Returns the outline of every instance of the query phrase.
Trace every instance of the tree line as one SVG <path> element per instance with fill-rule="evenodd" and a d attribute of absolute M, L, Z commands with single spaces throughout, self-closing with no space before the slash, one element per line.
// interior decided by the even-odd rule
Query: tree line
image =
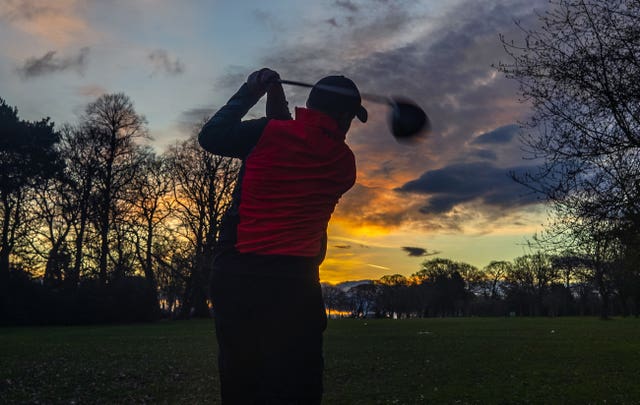
<path fill-rule="evenodd" d="M 57 130 L 49 119 L 32 122 L 21 120 L 16 109 L 0 99 L 0 303 L 2 320 L 14 322 L 82 322 L 153 319 L 163 311 L 184 317 L 208 315 L 208 270 L 222 215 L 230 202 L 231 193 L 239 168 L 238 162 L 207 153 L 198 145 L 195 133 L 186 140 L 177 142 L 160 155 L 144 143 L 149 136 L 145 117 L 137 112 L 130 98 L 122 93 L 103 95 L 87 105 L 77 123 L 63 125 Z"/>
<path fill-rule="evenodd" d="M 377 280 L 363 282 L 349 288 L 344 288 L 339 285 L 323 284 L 323 291 L 329 315 L 356 317 L 389 317 L 393 318 L 471 316 L 589 316 L 640 315 L 640 272 L 627 269 L 623 261 L 608 262 L 603 275 L 601 266 L 593 257 L 568 253 L 557 255 L 536 252 L 516 258 L 512 261 L 494 261 L 481 269 L 466 263 L 443 258 L 436 258 L 423 262 L 420 270 L 408 277 L 398 274 L 384 276 Z"/>

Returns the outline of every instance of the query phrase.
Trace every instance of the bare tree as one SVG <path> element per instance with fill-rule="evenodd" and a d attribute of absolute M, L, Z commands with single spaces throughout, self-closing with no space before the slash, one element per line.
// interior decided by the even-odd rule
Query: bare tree
<path fill-rule="evenodd" d="M 92 208 L 95 197 L 95 189 L 94 185 L 99 167 L 97 135 L 95 130 L 89 127 L 66 125 L 61 128 L 61 139 L 60 146 L 61 156 L 65 164 L 62 184 L 58 185 L 56 198 L 62 203 L 61 211 L 73 226 L 69 234 L 69 246 L 72 256 L 72 262 L 65 279 L 65 283 L 69 288 L 74 288 L 78 285 L 83 267 L 87 267 L 87 261 L 85 257 L 87 237 L 94 212 Z"/>
<path fill-rule="evenodd" d="M 377 296 L 379 292 L 379 286 L 374 283 L 363 283 L 352 287 L 348 291 L 348 296 L 351 300 L 352 306 L 352 311 L 356 317 L 365 317 L 374 309 Z"/>
<path fill-rule="evenodd" d="M 32 201 L 32 210 L 31 217 L 37 222 L 34 226 L 33 237 L 28 238 L 34 252 L 40 256 L 45 262 L 44 282 L 59 286 L 71 271 L 71 253 L 68 246 L 68 238 L 77 219 L 77 211 L 70 203 L 71 195 L 68 184 L 63 175 L 48 179 L 34 189 Z"/>
<path fill-rule="evenodd" d="M 549 233 L 551 237 L 558 237 L 563 244 L 572 243 L 570 248 L 584 252 L 589 248 L 596 264 L 600 263 L 604 249 L 636 238 L 640 233 L 640 83 L 637 79 L 640 73 L 640 3 L 636 0 L 552 0 L 548 11 L 539 16 L 541 27 L 533 29 L 521 27 L 525 40 L 521 43 L 501 38 L 511 61 L 499 64 L 499 69 L 518 82 L 523 98 L 532 104 L 534 113 L 528 125 L 531 130 L 523 138 L 529 158 L 542 160 L 541 169 L 517 179 L 532 188 L 545 194 L 554 205 L 557 219 Z M 611 264 L 602 263 L 594 276 L 603 294 L 607 290 L 605 273 Z M 603 309 L 609 298 L 602 296 Z"/>
<path fill-rule="evenodd" d="M 157 286 L 154 268 L 154 246 L 159 228 L 163 227 L 163 223 L 170 216 L 173 202 L 170 198 L 171 185 L 165 159 L 149 150 L 140 152 L 144 154 L 138 172 L 132 183 L 132 204 L 134 208 L 131 213 L 130 221 L 132 228 L 131 234 L 136 254 L 150 288 L 155 291 Z M 164 224 L 165 228 L 169 224 Z"/>
<path fill-rule="evenodd" d="M 503 280 L 510 270 L 512 266 L 511 262 L 505 261 L 492 261 L 484 268 L 484 272 L 488 281 L 489 285 L 488 291 L 490 299 L 495 299 L 499 297 L 499 283 Z"/>
<path fill-rule="evenodd" d="M 209 312 L 207 302 L 208 292 L 207 288 L 209 272 L 213 257 L 214 248 L 218 239 L 223 215 L 231 203 L 232 191 L 238 176 L 240 165 L 238 161 L 208 153 L 199 146 L 196 136 L 194 135 L 187 140 L 177 144 L 168 151 L 168 162 L 173 181 L 172 188 L 175 205 L 174 214 L 179 223 L 176 229 L 189 244 L 192 254 L 192 261 L 182 307 L 184 317 L 193 309 L 195 316 L 208 316 Z"/>
<path fill-rule="evenodd" d="M 396 317 L 401 318 L 403 314 L 408 315 L 411 307 L 409 300 L 409 296 L 408 292 L 410 283 L 406 277 L 400 274 L 395 274 L 391 275 L 385 275 L 375 282 L 379 289 L 376 304 L 382 313 L 390 317 Z"/>
<path fill-rule="evenodd" d="M 92 143 L 98 165 L 94 183 L 97 195 L 96 208 L 96 226 L 99 233 L 100 241 L 98 265 L 100 278 L 103 283 L 107 282 L 108 262 L 110 251 L 109 242 L 113 225 L 116 220 L 117 204 L 124 190 L 136 176 L 136 169 L 140 156 L 137 152 L 136 138 L 147 137 L 146 119 L 135 111 L 133 104 L 129 97 L 122 93 L 101 95 L 98 99 L 87 106 L 82 120 L 84 129 L 93 135 Z"/>
<path fill-rule="evenodd" d="M 544 299 L 552 283 L 558 280 L 558 270 L 551 265 L 550 257 L 542 252 L 537 252 L 516 258 L 506 274 L 505 280 L 507 287 L 511 294 L 515 292 L 521 297 L 523 306 L 521 312 L 525 312 L 531 315 L 542 315 L 544 311 Z"/>
<path fill-rule="evenodd" d="M 327 283 L 322 283 L 321 287 L 326 311 L 328 312 L 328 316 L 331 317 L 331 310 L 336 310 L 340 308 L 344 304 L 345 298 L 345 293 L 338 287 L 334 285 Z"/>

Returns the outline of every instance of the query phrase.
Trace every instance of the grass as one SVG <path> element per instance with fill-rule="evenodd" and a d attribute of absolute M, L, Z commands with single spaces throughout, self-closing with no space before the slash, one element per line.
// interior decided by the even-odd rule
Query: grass
<path fill-rule="evenodd" d="M 640 320 L 634 318 L 605 321 L 588 318 L 523 319 L 519 318 L 476 318 L 470 319 L 382 320 L 331 320 L 325 338 L 325 404 L 500 403 L 640 403 Z M 215 340 L 212 321 L 181 321 L 139 325 L 72 327 L 0 328 L 0 403 L 217 403 L 218 395 L 216 368 Z"/>

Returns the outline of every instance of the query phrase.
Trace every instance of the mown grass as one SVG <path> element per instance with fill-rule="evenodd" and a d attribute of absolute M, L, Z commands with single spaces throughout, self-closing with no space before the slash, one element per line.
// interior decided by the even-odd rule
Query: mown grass
<path fill-rule="evenodd" d="M 379 320 L 332 320 L 325 336 L 325 404 L 509 403 L 640 403 L 640 320 L 634 318 L 605 321 L 588 318 L 523 319 L 515 318 L 479 318 L 473 319 Z M 0 403 L 218 403 L 215 340 L 212 321 L 183 321 L 138 325 L 77 327 L 0 328 Z"/>

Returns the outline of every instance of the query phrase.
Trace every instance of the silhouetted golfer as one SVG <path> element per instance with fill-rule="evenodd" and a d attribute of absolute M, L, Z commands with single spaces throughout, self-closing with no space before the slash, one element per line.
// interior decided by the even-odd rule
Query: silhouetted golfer
<path fill-rule="evenodd" d="M 219 350 L 219 368 L 223 404 L 316 404 L 321 402 L 323 365 L 322 334 L 326 326 L 326 315 L 320 286 L 318 269 L 326 254 L 327 224 L 339 199 L 355 183 L 356 171 L 353 153 L 344 141 L 354 116 L 366 122 L 368 112 L 362 107 L 359 91 L 352 81 L 342 76 L 329 76 L 319 81 L 309 94 L 306 108 L 296 108 L 296 118 L 292 119 L 278 73 L 266 68 L 251 74 L 237 92 L 204 126 L 198 137 L 203 148 L 215 154 L 242 159 L 243 163 L 231 207 L 225 215 L 213 270 L 212 293 Z M 266 118 L 240 121 L 266 92 Z M 347 89 L 351 96 L 319 89 L 318 84 Z"/>

